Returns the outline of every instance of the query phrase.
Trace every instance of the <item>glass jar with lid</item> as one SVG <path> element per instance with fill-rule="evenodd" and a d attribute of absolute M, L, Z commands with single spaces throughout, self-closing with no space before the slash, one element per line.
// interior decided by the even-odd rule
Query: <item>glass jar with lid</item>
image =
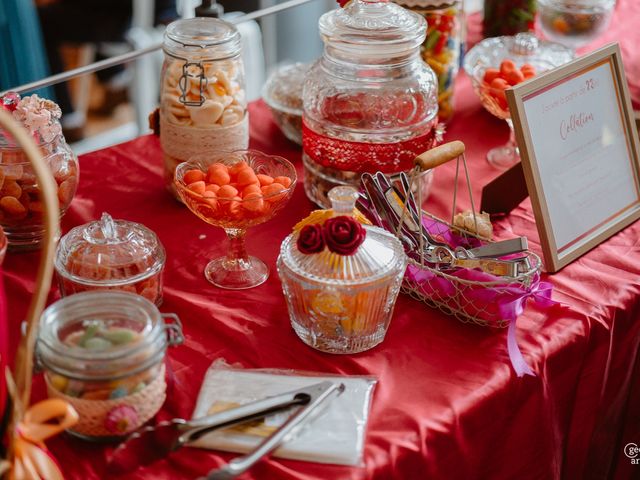
<path fill-rule="evenodd" d="M 155 233 L 139 223 L 122 220 L 114 220 L 108 213 L 103 213 L 101 219 L 73 228 L 60 241 L 56 252 L 55 265 L 60 291 L 62 296 L 90 290 L 119 290 L 140 295 L 157 305 L 162 303 L 162 275 L 165 263 L 165 250 Z"/>
<path fill-rule="evenodd" d="M 365 231 L 364 240 L 354 251 L 343 254 L 326 246 L 311 253 L 301 251 L 298 242 L 303 230 L 290 234 L 282 243 L 277 263 L 293 329 L 303 342 L 319 350 L 332 353 L 355 353 L 370 349 L 383 341 L 390 322 L 407 263 L 407 258 L 400 242 L 397 238 L 380 228 L 365 225 L 361 227 Z M 331 220 L 349 218 L 354 221 L 352 217 L 358 193 L 353 187 L 335 187 L 329 194 L 332 205 Z"/>
<path fill-rule="evenodd" d="M 460 66 L 461 43 L 465 33 L 465 20 L 462 0 L 393 0 L 398 4 L 423 16 L 427 22 L 427 32 L 425 40 L 420 49 L 422 59 L 434 70 L 438 79 L 438 116 L 441 121 L 447 122 L 452 118 L 454 110 L 454 82 Z"/>
<path fill-rule="evenodd" d="M 49 398 L 60 398 L 71 404 L 79 414 L 79 422 L 72 428 L 71 433 L 89 439 L 101 439 L 123 436 L 140 427 L 158 412 L 166 397 L 166 386 L 164 361 L 167 347 L 182 343 L 183 337 L 179 319 L 174 315 L 161 315 L 156 306 L 142 297 L 124 292 L 84 292 L 64 298 L 48 307 L 42 314 L 36 349 L 38 358 L 44 370 Z"/>
<path fill-rule="evenodd" d="M 230 151 L 248 148 L 248 115 L 245 91 L 244 68 L 241 56 L 241 39 L 238 30 L 230 23 L 214 18 L 194 18 L 178 20 L 170 24 L 165 31 L 163 49 L 165 57 L 161 75 L 160 102 L 160 139 L 164 154 L 165 178 L 167 188 L 175 194 L 173 183 L 173 173 L 178 164 L 203 151 Z"/>
<path fill-rule="evenodd" d="M 40 192 L 33 167 L 23 150 L 5 130 L 0 127 L 0 223 L 7 236 L 9 248 L 13 250 L 30 250 L 39 248 L 44 235 L 43 208 Z M 11 92 L 0 98 L 0 107 L 10 111 L 13 117 L 28 130 L 49 167 L 56 183 L 60 214 L 63 215 L 74 197 L 79 182 L 79 166 L 77 157 L 66 142 L 60 124 L 61 111 L 54 102 L 34 95 L 22 97 Z"/>
<path fill-rule="evenodd" d="M 389 174 L 410 170 L 417 155 L 435 146 L 437 142 L 437 80 L 433 71 L 420 59 L 420 47 L 425 40 L 426 22 L 423 17 L 386 0 L 353 0 L 344 7 L 324 14 L 319 20 L 319 29 L 325 45 L 323 55 L 309 70 L 303 91 L 303 160 L 305 171 L 305 190 L 310 199 L 324 207 L 329 207 L 328 190 L 337 185 L 359 186 L 361 173 L 380 171 Z"/>

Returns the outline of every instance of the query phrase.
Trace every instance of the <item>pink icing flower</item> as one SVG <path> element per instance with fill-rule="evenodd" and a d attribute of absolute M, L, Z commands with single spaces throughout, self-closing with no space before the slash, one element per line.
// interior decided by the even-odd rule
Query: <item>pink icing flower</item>
<path fill-rule="evenodd" d="M 3 109 L 13 112 L 17 107 L 20 100 L 20 95 L 15 92 L 7 92 L 4 96 L 0 97 Z"/>
<path fill-rule="evenodd" d="M 110 432 L 117 435 L 121 435 L 132 431 L 138 427 L 139 418 L 137 411 L 132 405 L 123 404 L 115 407 L 109 411 L 105 418 L 104 427 Z"/>

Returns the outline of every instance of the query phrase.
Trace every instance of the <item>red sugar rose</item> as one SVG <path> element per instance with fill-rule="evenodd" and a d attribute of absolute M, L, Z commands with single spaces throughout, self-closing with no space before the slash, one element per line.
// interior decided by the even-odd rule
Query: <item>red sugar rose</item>
<path fill-rule="evenodd" d="M 301 253 L 306 254 L 319 253 L 324 249 L 325 245 L 323 230 L 322 226 L 318 224 L 310 224 L 302 228 L 297 239 L 297 248 Z"/>
<path fill-rule="evenodd" d="M 352 217 L 348 216 L 339 216 L 328 219 L 324 224 L 324 240 L 329 250 L 334 253 L 342 255 L 353 255 L 364 241 L 366 235 L 366 231 L 363 226 Z"/>

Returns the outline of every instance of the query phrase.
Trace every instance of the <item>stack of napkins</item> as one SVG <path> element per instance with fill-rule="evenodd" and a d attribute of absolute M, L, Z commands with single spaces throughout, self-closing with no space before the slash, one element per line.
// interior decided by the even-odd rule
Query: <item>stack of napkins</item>
<path fill-rule="evenodd" d="M 305 425 L 296 438 L 279 447 L 273 454 L 277 457 L 316 462 L 346 465 L 361 465 L 368 414 L 375 380 L 371 377 L 311 376 L 276 374 L 254 370 L 243 370 L 232 368 L 221 368 L 215 362 L 205 376 L 199 395 L 193 418 L 200 418 L 218 411 L 294 390 L 327 380 L 345 384 L 345 391 L 330 401 L 320 416 Z M 290 413 L 280 412 L 258 421 L 209 433 L 189 446 L 243 453 L 251 451 L 266 437 L 286 421 Z"/>

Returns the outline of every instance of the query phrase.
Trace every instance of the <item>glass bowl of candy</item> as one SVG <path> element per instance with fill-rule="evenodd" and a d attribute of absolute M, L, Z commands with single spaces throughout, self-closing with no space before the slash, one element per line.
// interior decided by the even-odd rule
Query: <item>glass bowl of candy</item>
<path fill-rule="evenodd" d="M 22 149 L 8 133 L 0 128 L 0 224 L 4 229 L 11 249 L 35 249 L 40 247 L 44 235 L 43 208 L 40 192 L 32 165 Z M 77 158 L 68 145 L 62 135 L 59 120 L 61 114 L 58 106 L 53 102 L 34 95 L 21 98 L 16 93 L 9 93 L 0 98 L 3 108 L 11 112 L 12 116 L 29 131 L 50 169 L 56 183 L 60 214 L 63 216 L 77 190 L 79 170 Z"/>
<path fill-rule="evenodd" d="M 542 72 L 549 70 L 572 60 L 574 55 L 572 50 L 558 43 L 540 40 L 530 33 L 522 33 L 515 36 L 505 36 L 485 39 L 474 46 L 465 56 L 464 65 L 465 71 L 471 78 L 474 89 L 485 109 L 495 116 L 506 121 L 510 132 L 507 144 L 490 150 L 487 155 L 488 162 L 498 168 L 509 168 L 519 162 L 520 158 L 506 97 L 506 90 L 533 77 Z"/>
<path fill-rule="evenodd" d="M 297 144 L 302 146 L 302 116 L 303 112 L 302 101 L 302 94 L 305 76 L 311 65 L 302 63 L 296 63 L 279 67 L 269 77 L 262 91 L 262 98 L 269 107 L 276 123 L 286 137 Z"/>
<path fill-rule="evenodd" d="M 610 22 L 616 2 L 615 0 L 538 0 L 538 26 L 546 38 L 571 48 L 576 49 L 592 41 L 605 31 Z"/>
<path fill-rule="evenodd" d="M 56 252 L 55 267 L 61 295 L 65 296 L 85 291 L 96 290 L 119 290 L 140 295 L 157 305 L 162 303 L 162 277 L 166 257 L 164 248 L 154 232 L 140 224 L 124 220 L 114 220 L 108 213 L 103 213 L 101 219 L 73 228 L 60 241 Z"/>
<path fill-rule="evenodd" d="M 79 414 L 79 421 L 69 432 L 87 439 L 105 439 L 120 438 L 141 426 L 157 413 L 166 398 L 166 385 L 164 360 L 167 347 L 183 343 L 181 324 L 175 315 L 161 315 L 156 306 L 141 296 L 115 291 L 95 291 L 79 293 L 62 299 L 49 306 L 42 314 L 36 349 L 38 359 L 43 368 L 49 398 L 61 398 L 72 405 Z"/>
<path fill-rule="evenodd" d="M 176 167 L 175 180 L 176 189 L 181 199 L 194 214 L 207 223 L 225 229 L 229 244 L 225 255 L 210 261 L 205 269 L 205 276 L 209 282 L 221 288 L 234 289 L 246 289 L 259 285 L 268 279 L 269 270 L 266 264 L 259 259 L 247 254 L 245 243 L 246 229 L 268 221 L 284 207 L 293 193 L 297 180 L 295 167 L 286 159 L 253 150 L 238 150 L 233 152 L 214 154 L 205 153 L 194 156 L 189 162 L 185 162 Z"/>

